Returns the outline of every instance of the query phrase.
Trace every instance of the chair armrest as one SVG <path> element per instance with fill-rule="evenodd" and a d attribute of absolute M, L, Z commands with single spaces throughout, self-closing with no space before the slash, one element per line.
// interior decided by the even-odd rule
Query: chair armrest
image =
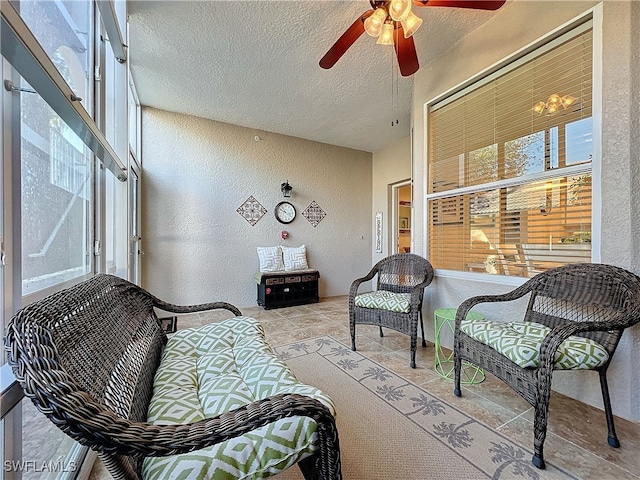
<path fill-rule="evenodd" d="M 319 424 L 335 424 L 333 416 L 327 407 L 318 400 L 300 394 L 279 394 L 262 399 L 210 418 L 187 424 L 165 425 L 131 421 L 117 416 L 110 411 L 91 401 L 85 401 L 81 407 L 75 406 L 71 414 L 75 428 L 69 433 L 80 442 L 96 450 L 125 455 L 142 457 L 151 456 L 155 457 L 186 453 L 228 440 L 280 419 L 295 416 L 307 416 L 317 420 Z M 81 434 L 76 433 L 76 429 L 82 430 Z"/>
<path fill-rule="evenodd" d="M 503 294 L 499 294 L 478 296 L 471 297 L 466 300 L 458 307 L 455 320 L 455 329 L 456 335 L 460 328 L 460 324 L 467 316 L 472 307 L 478 304 L 494 302 L 506 302 L 516 300 L 522 297 L 530 292 L 532 283 L 529 281 L 516 288 Z"/>
<path fill-rule="evenodd" d="M 63 414 L 66 418 L 63 430 L 79 442 L 97 451 L 139 457 L 158 457 L 186 453 L 208 447 L 236 437 L 280 419 L 295 416 L 311 417 L 317 422 L 320 450 L 320 459 L 316 469 L 326 472 L 340 472 L 339 439 L 334 417 L 328 408 L 318 400 L 300 394 L 279 394 L 245 405 L 212 418 L 207 418 L 197 422 L 179 425 L 158 425 L 124 419 L 95 403 L 83 392 L 76 391 L 67 396 L 51 398 L 57 405 L 53 407 L 60 411 L 60 403 L 66 403 Z M 337 478 L 334 474 L 322 478 Z M 39 408 L 47 408 L 38 401 Z"/>
<path fill-rule="evenodd" d="M 168 303 L 159 299 L 153 295 L 149 294 L 153 301 L 153 306 L 165 311 L 175 313 L 189 313 L 205 311 L 217 309 L 225 309 L 231 312 L 235 315 L 238 316 L 242 315 L 240 310 L 233 305 L 225 302 L 215 302 L 186 306 L 180 306 Z"/>
<path fill-rule="evenodd" d="M 351 305 L 357 293 L 359 286 L 363 283 L 372 279 L 377 273 L 377 268 L 374 267 L 366 276 L 357 279 L 353 281 L 350 287 L 349 300 L 349 304 Z"/>
<path fill-rule="evenodd" d="M 555 363 L 555 355 L 560 345 L 568 338 L 579 333 L 593 331 L 607 331 L 624 329 L 628 322 L 621 322 L 624 318 L 608 321 L 574 322 L 567 323 L 554 327 L 546 336 L 543 340 L 540 347 L 539 362 L 539 369 L 550 371 Z"/>

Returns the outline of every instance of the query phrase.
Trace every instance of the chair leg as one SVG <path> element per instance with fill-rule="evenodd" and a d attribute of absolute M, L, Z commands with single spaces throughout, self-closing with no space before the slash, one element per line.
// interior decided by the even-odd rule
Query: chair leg
<path fill-rule="evenodd" d="M 458 397 L 462 397 L 461 388 L 461 360 L 458 355 L 454 353 L 454 395 Z"/>
<path fill-rule="evenodd" d="M 384 337 L 383 330 L 382 331 L 382 326 L 379 326 L 380 337 Z"/>
<path fill-rule="evenodd" d="M 321 473 L 317 467 L 316 462 L 318 454 L 311 456 L 306 458 L 298 462 L 298 466 L 305 480 L 319 480 L 321 477 Z"/>
<path fill-rule="evenodd" d="M 534 455 L 532 458 L 533 465 L 539 469 L 546 469 L 543 452 L 544 441 L 546 437 L 546 432 L 548 416 L 548 404 L 545 406 L 540 404 L 540 399 L 538 404 L 535 408 L 534 433 Z"/>
<path fill-rule="evenodd" d="M 355 337 L 356 332 L 355 329 L 355 319 L 353 314 L 350 314 L 350 331 L 352 343 L 352 350 L 356 352 Z"/>
<path fill-rule="evenodd" d="M 421 308 L 420 310 L 420 319 L 422 338 L 422 347 L 426 347 L 427 346 L 426 343 L 424 330 L 423 313 Z"/>
<path fill-rule="evenodd" d="M 545 464 L 543 452 L 543 446 L 546 438 L 549 406 L 552 378 L 552 370 L 548 371 L 546 375 L 538 371 L 537 392 L 537 401 L 534 407 L 535 411 L 534 424 L 534 455 L 531 462 L 539 469 L 545 469 Z M 539 367 L 541 370 L 543 367 Z"/>
<path fill-rule="evenodd" d="M 417 318 L 416 321 L 412 320 L 412 324 L 410 329 L 411 349 L 411 357 L 410 368 L 416 368 L 416 362 L 415 362 L 417 346 Z"/>
<path fill-rule="evenodd" d="M 602 392 L 608 429 L 608 444 L 614 448 L 620 448 L 620 443 L 615 432 L 614 421 L 608 388 L 608 385 L 606 377 L 606 370 L 598 370 Z"/>

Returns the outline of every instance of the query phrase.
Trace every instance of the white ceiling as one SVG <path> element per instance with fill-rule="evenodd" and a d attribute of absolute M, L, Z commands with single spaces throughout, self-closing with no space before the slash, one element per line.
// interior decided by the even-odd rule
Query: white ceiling
<path fill-rule="evenodd" d="M 130 64 L 142 105 L 354 149 L 373 152 L 409 135 L 413 77 L 400 77 L 392 48 L 376 45 L 375 39 L 364 33 L 331 70 L 318 67 L 319 60 L 357 17 L 370 8 L 369 0 L 336 1 L 330 0 L 188 1 L 128 0 L 130 28 Z M 497 12 L 441 7 L 414 7 L 414 12 L 425 20 L 414 38 L 421 68 L 444 52 L 454 43 L 493 16 Z"/>

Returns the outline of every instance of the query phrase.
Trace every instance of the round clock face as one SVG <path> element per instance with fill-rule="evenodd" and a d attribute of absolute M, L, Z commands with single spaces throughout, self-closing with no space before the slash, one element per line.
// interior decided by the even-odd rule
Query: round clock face
<path fill-rule="evenodd" d="M 285 201 L 277 204 L 275 208 L 275 213 L 276 219 L 280 222 L 284 224 L 288 224 L 292 222 L 295 218 L 296 214 L 296 210 L 294 206 L 290 203 Z"/>

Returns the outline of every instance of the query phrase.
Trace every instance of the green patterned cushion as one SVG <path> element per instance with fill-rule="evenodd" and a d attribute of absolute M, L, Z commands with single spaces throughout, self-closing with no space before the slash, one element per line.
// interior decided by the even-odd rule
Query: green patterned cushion
<path fill-rule="evenodd" d="M 411 293 L 395 293 L 382 290 L 361 294 L 356 296 L 354 301 L 356 306 L 361 307 L 375 309 L 380 309 L 394 312 L 407 313 L 410 311 L 410 305 Z"/>
<path fill-rule="evenodd" d="M 148 412 L 148 421 L 157 424 L 182 424 L 213 417 L 259 399 L 282 393 L 298 393 L 318 399 L 336 413 L 331 399 L 316 388 L 299 382 L 284 363 L 275 356 L 265 341 L 263 328 L 254 318 L 238 317 L 199 328 L 181 330 L 169 339 L 161 363 L 154 380 L 154 393 Z M 306 417 L 292 417 L 279 420 L 234 439 L 187 454 L 145 459 L 143 465 L 143 479 L 194 478 L 236 479 L 241 478 L 262 478 L 276 474 L 315 452 L 317 448 L 316 422 Z"/>
<path fill-rule="evenodd" d="M 539 360 L 539 352 L 542 341 L 550 331 L 549 327 L 532 322 L 512 322 L 506 323 L 483 320 L 464 320 L 461 324 L 461 330 L 471 337 L 486 345 L 491 347 L 523 368 L 531 367 L 537 368 Z M 558 348 L 554 361 L 554 369 L 592 369 L 602 365 L 608 361 L 609 355 L 605 348 L 593 340 L 577 336 L 570 336 Z"/>

